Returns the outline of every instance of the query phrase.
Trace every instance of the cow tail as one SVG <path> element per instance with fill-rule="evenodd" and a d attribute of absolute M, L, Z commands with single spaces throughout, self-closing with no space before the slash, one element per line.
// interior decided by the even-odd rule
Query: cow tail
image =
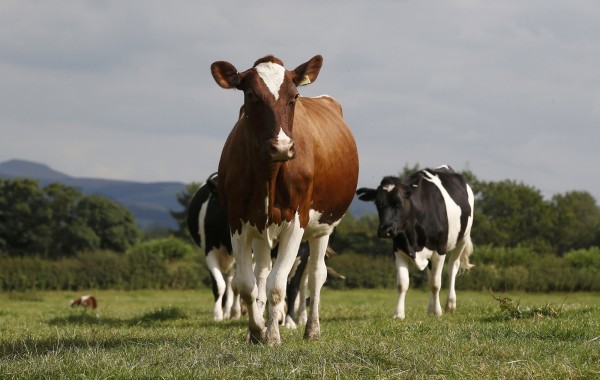
<path fill-rule="evenodd" d="M 468 237 L 465 237 L 465 244 L 462 250 L 460 257 L 460 267 L 461 271 L 467 271 L 473 267 L 474 265 L 469 262 L 469 258 L 473 251 L 473 245 L 470 236 L 466 236 Z"/>

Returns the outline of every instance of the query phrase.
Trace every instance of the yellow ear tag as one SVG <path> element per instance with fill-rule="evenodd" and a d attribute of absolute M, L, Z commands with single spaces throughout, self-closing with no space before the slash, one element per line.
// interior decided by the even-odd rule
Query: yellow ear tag
<path fill-rule="evenodd" d="M 311 81 L 308 75 L 305 75 L 301 81 L 299 83 L 300 87 L 301 86 L 307 85 L 311 83 Z"/>

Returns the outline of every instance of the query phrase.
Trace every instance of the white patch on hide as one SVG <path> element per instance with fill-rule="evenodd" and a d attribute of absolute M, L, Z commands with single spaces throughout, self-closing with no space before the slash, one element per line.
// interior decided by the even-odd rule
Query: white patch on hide
<path fill-rule="evenodd" d="M 265 62 L 258 64 L 255 68 L 261 78 L 269 90 L 274 96 L 275 100 L 279 100 L 279 91 L 284 79 L 285 72 L 285 68 L 278 64 L 271 62 Z"/>
<path fill-rule="evenodd" d="M 448 252 L 455 248 L 460 230 L 461 226 L 460 224 L 461 210 L 460 206 L 456 204 L 447 191 L 443 186 L 439 177 L 425 170 L 425 179 L 437 186 L 443 196 L 447 214 L 448 226 L 447 252 Z"/>

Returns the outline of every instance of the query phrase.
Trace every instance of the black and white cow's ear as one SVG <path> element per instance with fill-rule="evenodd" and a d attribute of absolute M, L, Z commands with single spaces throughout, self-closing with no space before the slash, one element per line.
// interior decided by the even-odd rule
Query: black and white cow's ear
<path fill-rule="evenodd" d="M 209 190 L 213 195 L 218 196 L 218 189 L 217 174 L 219 173 L 212 173 L 206 181 L 206 184 Z"/>
<path fill-rule="evenodd" d="M 359 199 L 363 201 L 374 201 L 376 197 L 377 193 L 377 189 L 364 188 L 360 188 L 356 191 L 356 195 L 357 193 Z"/>
<path fill-rule="evenodd" d="M 231 63 L 224 61 L 214 62 L 211 66 L 211 72 L 214 79 L 219 86 L 226 89 L 237 88 L 240 83 L 240 75 L 235 67 Z"/>
<path fill-rule="evenodd" d="M 315 81 L 318 75 L 323 63 L 323 59 L 321 55 L 316 55 L 308 61 L 299 66 L 293 71 L 294 75 L 293 82 L 298 86 L 302 86 L 307 85 Z"/>

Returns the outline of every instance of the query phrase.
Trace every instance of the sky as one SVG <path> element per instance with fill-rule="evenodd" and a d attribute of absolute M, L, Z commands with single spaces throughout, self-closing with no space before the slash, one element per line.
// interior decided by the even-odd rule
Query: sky
<path fill-rule="evenodd" d="M 0 163 L 14 158 L 40 162 L 69 175 L 150 182 L 159 181 L 202 182 L 217 169 L 221 148 L 235 122 L 243 99 L 241 91 L 218 88 L 209 71 L 214 61 L 230 61 L 240 72 L 250 68 L 255 60 L 269 54 L 279 57 L 290 71 L 319 53 L 325 60 L 317 81 L 299 89 L 302 96 L 332 95 L 342 104 L 346 121 L 356 137 L 360 161 L 359 187 L 376 187 L 383 176 L 399 174 L 405 166 L 436 167 L 446 163 L 458 170 L 470 169 L 479 179 L 490 181 L 509 179 L 534 187 L 546 198 L 574 190 L 588 191 L 600 202 L 600 176 L 595 174 L 600 161 L 600 4 L 595 0 L 410 1 L 306 0 L 301 2 L 277 1 L 175 1 L 132 0 L 59 1 L 10 0 L 0 2 Z"/>

